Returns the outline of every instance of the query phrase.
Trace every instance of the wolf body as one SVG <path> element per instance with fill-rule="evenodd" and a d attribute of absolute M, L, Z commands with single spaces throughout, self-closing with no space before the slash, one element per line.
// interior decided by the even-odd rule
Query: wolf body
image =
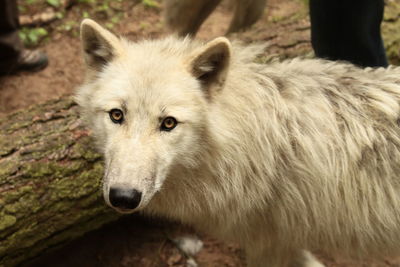
<path fill-rule="evenodd" d="M 202 24 L 218 5 L 220 4 L 221 0 L 164 0 L 165 5 L 164 16 L 166 25 L 181 36 L 189 35 L 194 36 Z M 227 32 L 230 33 L 239 31 L 248 27 L 255 23 L 262 15 L 266 4 L 266 0 L 232 0 L 234 9 L 234 13 L 229 27 Z"/>
<path fill-rule="evenodd" d="M 400 104 L 400 68 L 361 69 L 346 63 L 338 63 L 315 59 L 295 59 L 265 64 L 254 63 L 254 59 L 261 51 L 260 46 L 242 46 L 221 37 L 204 44 L 186 39 L 171 38 L 133 43 L 116 37 L 91 20 L 85 20 L 82 25 L 82 39 L 88 71 L 86 82 L 78 91 L 76 99 L 82 109 L 82 116 L 94 132 L 98 145 L 105 157 L 104 195 L 106 202 L 120 212 L 141 211 L 181 221 L 223 239 L 238 242 L 245 250 L 249 266 L 320 266 L 306 250 L 313 250 L 356 257 L 378 257 L 400 253 Z M 114 123 L 110 118 L 110 110 L 120 109 L 125 119 L 120 123 Z M 176 118 L 175 129 L 163 128 L 165 118 Z M 122 201 L 111 202 L 111 193 L 114 187 L 123 192 L 112 197 Z M 134 208 L 128 205 L 129 199 L 136 199 Z"/>

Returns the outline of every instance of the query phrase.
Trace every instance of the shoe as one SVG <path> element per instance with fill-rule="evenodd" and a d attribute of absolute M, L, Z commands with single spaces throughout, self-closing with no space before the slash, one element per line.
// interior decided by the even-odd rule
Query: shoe
<path fill-rule="evenodd" d="M 25 71 L 30 71 L 32 72 L 41 70 L 45 68 L 48 64 L 48 59 L 47 54 L 43 52 L 38 50 L 27 50 L 25 49 L 21 51 L 21 52 L 15 67 L 12 72 Z"/>
<path fill-rule="evenodd" d="M 23 49 L 18 56 L 17 60 L 7 60 L 3 62 L 0 61 L 0 76 L 7 75 L 11 75 L 16 73 L 20 71 L 28 71 L 32 72 L 41 70 L 45 68 L 48 64 L 48 59 L 47 54 L 43 52 L 38 50 L 31 50 Z"/>

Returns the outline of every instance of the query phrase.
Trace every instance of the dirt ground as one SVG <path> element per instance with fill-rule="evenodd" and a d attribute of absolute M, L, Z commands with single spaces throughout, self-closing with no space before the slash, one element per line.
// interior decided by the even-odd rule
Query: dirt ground
<path fill-rule="evenodd" d="M 45 26 L 49 33 L 48 38 L 40 44 L 39 48 L 44 50 L 48 53 L 50 61 L 49 67 L 40 73 L 22 73 L 12 76 L 0 77 L 0 115 L 9 113 L 24 107 L 66 94 L 72 94 L 76 87 L 83 81 L 84 71 L 78 36 L 79 21 L 83 19 L 82 13 L 89 12 L 92 6 L 81 4 L 70 7 L 61 20 L 57 20 Z M 308 20 L 306 16 L 306 8 L 302 0 L 270 0 L 265 15 L 249 32 L 240 35 L 240 39 L 247 41 L 266 41 L 271 42 L 270 52 L 285 56 L 292 56 L 311 51 L 309 41 L 309 29 Z M 168 34 L 163 24 L 161 13 L 163 5 L 152 7 L 146 6 L 138 0 L 130 0 L 122 2 L 118 9 L 118 23 L 113 24 L 112 31 L 127 37 L 132 40 L 137 40 L 143 38 L 153 38 Z M 228 4 L 223 4 L 215 11 L 202 27 L 197 38 L 208 40 L 223 34 L 228 26 L 231 14 Z M 115 13 L 108 15 L 100 11 L 93 11 L 90 17 L 95 19 L 104 25 L 116 17 Z M 31 15 L 42 11 L 45 7 L 28 5 L 26 14 Z"/>
<path fill-rule="evenodd" d="M 116 267 L 156 267 L 171 266 L 182 267 L 186 266 L 186 258 L 174 244 L 171 240 L 178 237 L 185 236 L 193 236 L 194 232 L 190 229 L 178 226 L 174 224 L 157 220 L 151 220 L 135 215 L 125 217 L 96 231 L 90 232 L 83 237 L 70 243 L 66 246 L 27 265 L 28 267 L 39 266 L 55 266 L 60 267 L 83 266 Z M 230 267 L 243 266 L 244 259 L 242 253 L 236 244 L 224 244 L 204 235 L 199 236 L 204 245 L 200 252 L 196 256 L 196 260 L 199 266 L 219 267 L 221 266 Z"/>
<path fill-rule="evenodd" d="M 78 267 L 82 266 L 89 267 L 182 267 L 188 266 L 186 257 L 171 240 L 184 236 L 195 236 L 203 242 L 203 247 L 195 257 L 198 267 L 245 267 L 245 260 L 243 252 L 236 244 L 224 243 L 201 233 L 196 233 L 189 228 L 169 222 L 140 217 L 137 214 L 125 217 L 98 230 L 91 232 L 61 248 L 55 250 L 24 266 L 25 267 Z M 316 252 L 317 257 L 328 267 L 400 267 L 400 258 L 377 261 L 350 261 L 319 254 Z"/>
<path fill-rule="evenodd" d="M 163 24 L 161 15 L 162 7 L 161 2 L 131 0 L 133 1 L 113 1 L 113 6 L 108 9 L 92 4 L 96 1 L 74 0 L 71 6 L 64 10 L 61 18 L 43 26 L 48 32 L 48 37 L 38 45 L 49 54 L 50 66 L 40 73 L 23 73 L 6 77 L 0 77 L 0 116 L 5 116 L 9 113 L 22 108 L 67 94 L 72 94 L 77 86 L 83 81 L 84 71 L 78 36 L 79 20 L 88 15 L 105 25 L 113 21 L 112 25 L 108 25 L 112 31 L 119 33 L 134 41 L 143 38 L 153 38 L 168 34 Z M 170 223 L 147 219 L 135 215 L 125 217 L 120 220 L 88 234 L 62 248 L 41 257 L 26 266 L 135 266 L 186 266 L 186 258 L 170 240 L 176 237 L 195 233 L 190 229 Z M 269 43 L 266 54 L 267 58 L 277 54 L 281 57 L 306 56 L 312 55 L 306 0 L 269 0 L 264 17 L 248 31 L 230 36 L 248 42 L 256 41 Z M 218 266 L 235 267 L 245 266 L 243 252 L 234 244 L 226 244 L 202 234 L 198 234 L 205 247 L 195 256 L 199 266 L 220 267 Z M 209 39 L 223 34 L 228 26 L 231 14 L 228 4 L 222 4 L 199 31 L 198 38 Z M 328 267 L 385 266 L 400 266 L 400 260 L 395 259 L 391 260 L 356 262 L 333 258 L 328 255 L 318 255 Z M 30 16 L 43 11 L 45 1 L 28 1 L 40 3 L 29 4 L 22 1 L 22 15 Z"/>

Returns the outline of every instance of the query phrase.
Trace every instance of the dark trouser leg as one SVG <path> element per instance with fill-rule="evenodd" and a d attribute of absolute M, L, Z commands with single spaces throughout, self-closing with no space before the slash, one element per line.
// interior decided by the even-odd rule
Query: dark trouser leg
<path fill-rule="evenodd" d="M 16 0 L 0 0 L 0 72 L 5 73 L 9 72 L 16 64 L 19 54 L 22 48 L 22 44 L 19 38 L 18 33 L 19 23 L 17 3 Z"/>
<path fill-rule="evenodd" d="M 388 66 L 380 30 L 380 25 L 383 18 L 384 4 L 384 0 L 310 0 L 311 35 L 312 43 L 316 56 L 333 60 L 345 60 L 364 67 Z"/>

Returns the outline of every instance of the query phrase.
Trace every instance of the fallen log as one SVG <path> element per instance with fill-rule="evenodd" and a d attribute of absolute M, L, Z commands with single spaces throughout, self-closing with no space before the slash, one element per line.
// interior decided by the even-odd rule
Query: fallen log
<path fill-rule="evenodd" d="M 101 156 L 94 151 L 89 133 L 80 125 L 77 112 L 78 108 L 71 98 L 62 98 L 9 115 L 0 118 L 0 266 L 14 266 L 34 257 L 40 254 L 49 248 L 57 247 L 83 234 L 117 218 L 117 214 L 104 205 L 99 187 L 103 171 Z"/>

